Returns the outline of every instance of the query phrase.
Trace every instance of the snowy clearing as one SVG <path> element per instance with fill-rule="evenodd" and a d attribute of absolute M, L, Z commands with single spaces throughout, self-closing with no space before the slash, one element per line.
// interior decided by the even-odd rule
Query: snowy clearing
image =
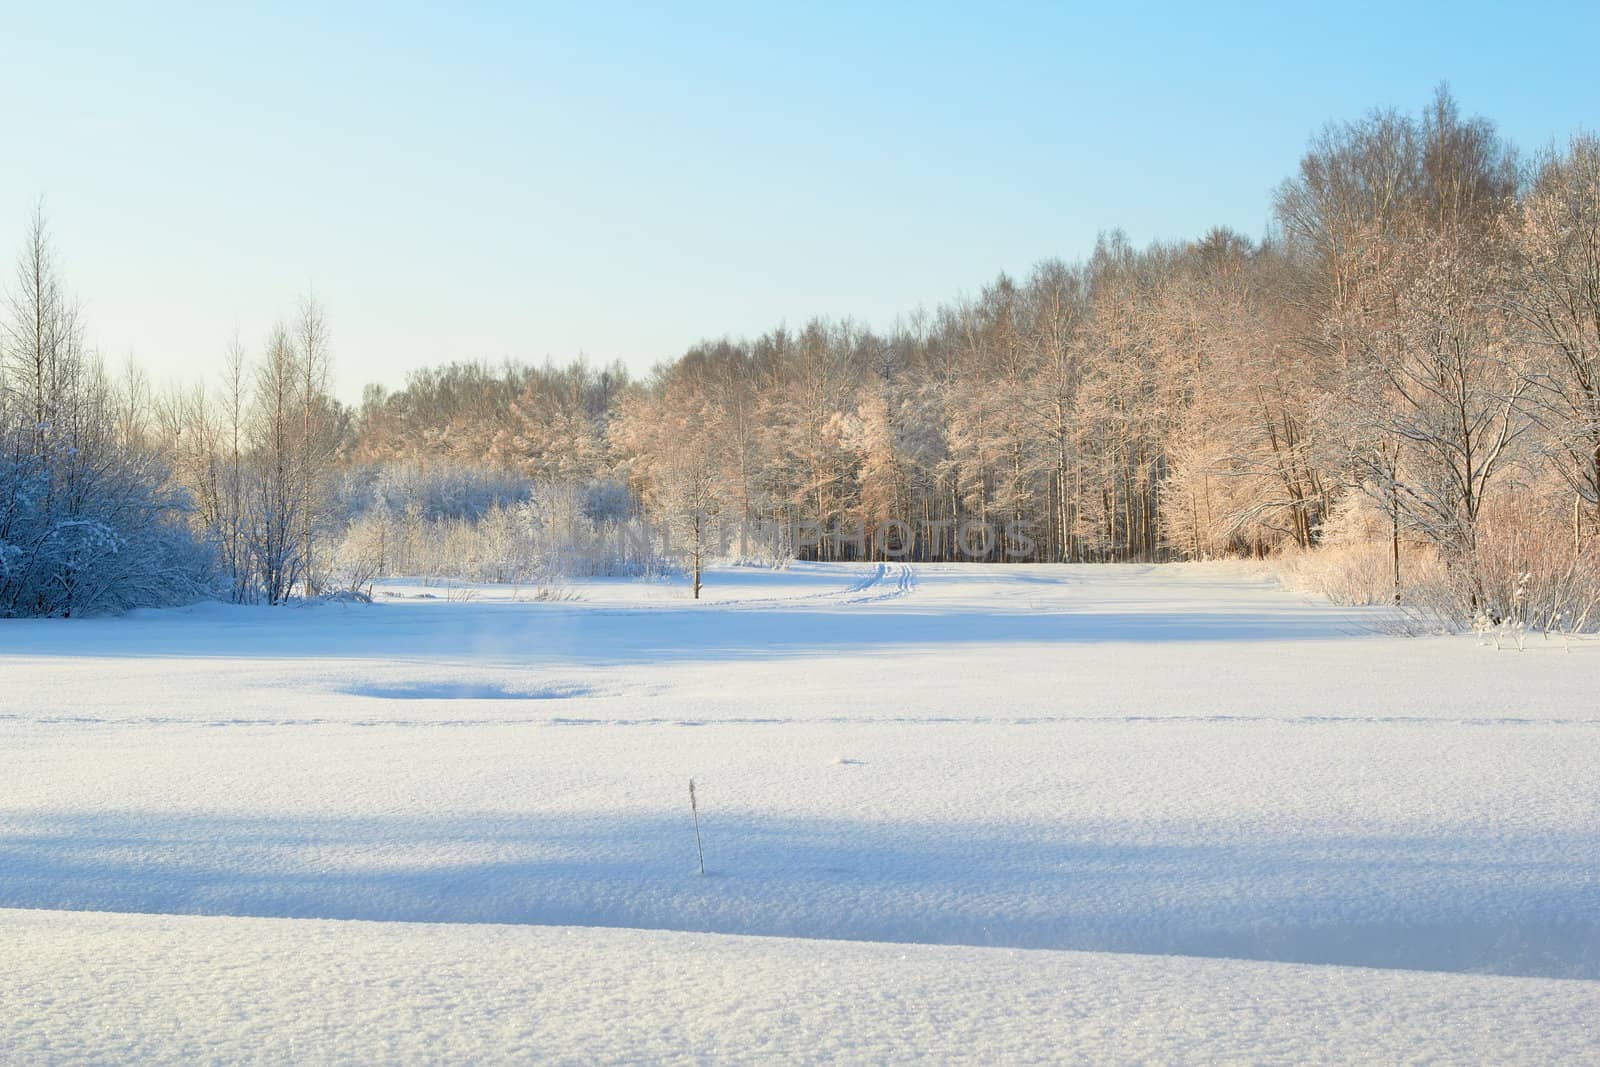
<path fill-rule="evenodd" d="M 527 590 L 389 583 L 375 602 L 266 609 L 210 605 L 107 620 L 0 622 L 0 947 L 0 1061 L 245 1058 L 364 1059 L 660 1058 L 1295 1059 L 1594 1059 L 1600 989 L 1600 642 L 1532 639 L 1525 653 L 1484 648 L 1472 639 L 1377 636 L 1375 615 L 1291 596 L 1249 565 L 1031 567 L 886 565 L 714 570 L 699 605 L 678 584 L 595 580 L 574 586 L 578 601 L 533 602 Z M 692 775 L 700 793 L 709 877 L 697 876 L 686 786 Z"/>

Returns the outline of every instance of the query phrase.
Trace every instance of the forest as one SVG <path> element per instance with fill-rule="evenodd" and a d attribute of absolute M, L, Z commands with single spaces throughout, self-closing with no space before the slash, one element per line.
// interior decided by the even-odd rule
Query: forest
<path fill-rule="evenodd" d="M 93 614 L 214 597 L 260 603 L 362 590 L 389 573 L 526 583 L 539 595 L 559 596 L 562 575 L 693 569 L 710 557 L 771 564 L 790 558 L 1103 562 L 1270 558 L 1288 584 L 1350 603 L 1395 603 L 1446 626 L 1595 630 L 1600 617 L 1600 141 L 1587 133 L 1526 156 L 1442 89 L 1417 115 L 1387 109 L 1323 128 L 1272 197 L 1273 226 L 1259 240 L 1221 227 L 1191 240 L 1137 247 L 1113 230 L 1083 259 L 1049 261 L 876 331 L 846 318 L 777 326 L 756 338 L 706 340 L 638 380 L 621 365 L 448 363 L 414 372 L 402 390 L 370 386 L 354 409 L 330 395 L 334 334 L 326 309 L 305 298 L 255 347 L 233 339 L 204 381 L 158 391 L 134 365 L 113 371 L 85 346 L 83 317 L 60 275 L 43 211 L 30 218 L 0 323 L 0 616 Z M 1004 532 L 975 551 L 953 533 L 973 521 Z"/>

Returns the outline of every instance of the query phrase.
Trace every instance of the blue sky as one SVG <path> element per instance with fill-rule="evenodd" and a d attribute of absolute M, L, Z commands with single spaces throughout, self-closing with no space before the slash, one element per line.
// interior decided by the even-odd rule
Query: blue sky
<path fill-rule="evenodd" d="M 1593 72 L 1600 6 L 1332 5 L 1304 14 L 1285 5 L 1227 6 L 905 5 L 326 5 L 231 11 L 222 6 L 20 5 L 0 0 L 0 246 L 17 247 L 33 199 L 43 194 L 69 282 L 85 302 L 93 341 L 113 363 L 132 354 L 161 380 L 212 375 L 235 327 L 249 349 L 312 288 L 330 311 L 340 396 L 354 401 L 367 380 L 400 385 L 408 368 L 455 359 L 621 358 L 640 371 L 706 336 L 750 334 L 822 313 L 887 326 L 897 315 L 975 290 L 1002 270 L 1022 275 L 1040 258 L 1084 256 L 1099 232 L 1120 225 L 1134 241 L 1192 236 L 1221 223 L 1258 236 L 1268 225 L 1270 196 L 1321 124 L 1387 105 L 1415 111 L 1447 79 L 1466 112 L 1487 115 L 1526 150 L 1600 126 L 1600 81 Z"/>

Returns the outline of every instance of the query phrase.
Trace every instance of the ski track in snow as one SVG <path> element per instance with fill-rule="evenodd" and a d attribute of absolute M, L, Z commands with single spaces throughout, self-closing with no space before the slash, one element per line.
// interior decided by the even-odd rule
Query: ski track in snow
<path fill-rule="evenodd" d="M 697 1053 L 616 1021 L 681 999 L 694 983 L 628 984 L 628 960 L 670 960 L 673 951 L 725 955 L 729 975 L 768 966 L 800 976 L 741 990 L 722 1010 L 789 999 L 809 1008 L 749 1020 L 711 1058 L 888 1058 L 895 1041 L 924 1041 L 939 1058 L 1048 1059 L 1074 1041 L 1100 1059 L 1396 1059 L 1423 1055 L 1529 1062 L 1600 1051 L 1591 1018 L 1600 1001 L 1600 642 L 1533 639 L 1520 655 L 1460 638 L 1383 636 L 1383 611 L 1339 609 L 1288 594 L 1247 564 L 1150 567 L 923 566 L 895 563 L 712 569 L 702 604 L 671 583 L 580 582 L 578 602 L 526 603 L 490 586 L 466 603 L 439 600 L 417 583 L 391 582 L 379 604 L 268 610 L 214 605 L 110 619 L 0 623 L 0 942 L 28 946 L 0 969 L 0 1060 L 141 1059 L 260 1058 L 252 1026 L 321 1043 L 307 1058 L 518 1058 L 676 1058 Z M 367 1029 L 290 1022 L 290 999 L 267 1000 L 207 1046 L 183 1043 L 212 1024 L 196 1015 L 178 1033 L 94 1023 L 73 1039 L 61 1007 L 107 1001 L 150 1008 L 151 963 L 106 962 L 87 980 L 85 953 L 144 944 L 176 961 L 195 951 L 196 938 L 224 947 L 192 967 L 191 1000 L 238 987 L 237 968 L 289 975 L 293 952 L 358 953 L 364 969 L 331 992 Z M 455 1035 L 439 1045 L 408 1044 L 372 1014 L 426 993 L 408 961 L 431 952 L 491 998 L 508 989 L 574 1021 L 521 1044 Z M 491 931 L 543 953 L 561 982 L 612 974 L 611 1014 L 518 985 L 521 963 L 466 965 L 462 947 Z M 1183 1028 L 1204 1013 L 1194 982 L 1308 1015 L 1230 1046 L 1216 1027 Z M 820 989 L 855 966 L 867 995 L 897 998 L 854 1019 L 862 1043 L 792 1045 L 837 1010 Z M 911 1002 L 948 1021 L 987 1004 L 987 1057 L 893 1013 Z M 700 785 L 709 878 L 693 876 L 685 781 Z M 1345 988 L 1343 1045 L 1308 1006 L 1326 982 Z M 1132 967 L 1166 1014 L 1100 997 Z M 1095 1044 L 1106 1027 L 1145 1027 L 1147 1043 Z M 875 954 L 916 948 L 918 964 L 899 970 Z"/>

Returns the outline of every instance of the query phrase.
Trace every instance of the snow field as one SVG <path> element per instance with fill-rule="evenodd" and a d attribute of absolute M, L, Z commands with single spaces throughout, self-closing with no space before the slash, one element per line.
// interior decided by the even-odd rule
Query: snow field
<path fill-rule="evenodd" d="M 7 1010 L 0 1055 L 6 1062 L 279 1063 L 694 1062 L 1013 1062 L 1578 1063 L 1593 1059 L 1595 993 L 1590 983 L 1203 959 L 743 937 L 572 927 L 447 925 L 17 911 L 5 913 L 0 929 L 18 965 L 0 969 L 0 1001 Z"/>
<path fill-rule="evenodd" d="M 578 601 L 529 603 L 498 587 L 448 601 L 427 585 L 391 583 L 378 603 L 265 610 L 213 605 L 106 620 L 0 623 L 0 912 L 7 987 L 0 1060 L 260 1058 L 292 1037 L 300 1059 L 712 1058 L 889 1059 L 919 1051 L 944 1059 L 1109 1059 L 1542 1060 L 1600 1055 L 1591 1020 L 1600 1000 L 1600 644 L 1532 641 L 1525 654 L 1487 650 L 1469 639 L 1377 636 L 1378 617 L 1292 597 L 1250 567 L 906 567 L 895 565 L 713 571 L 702 605 L 667 583 L 584 582 Z M 686 785 L 700 787 L 709 878 L 696 877 Z"/>

